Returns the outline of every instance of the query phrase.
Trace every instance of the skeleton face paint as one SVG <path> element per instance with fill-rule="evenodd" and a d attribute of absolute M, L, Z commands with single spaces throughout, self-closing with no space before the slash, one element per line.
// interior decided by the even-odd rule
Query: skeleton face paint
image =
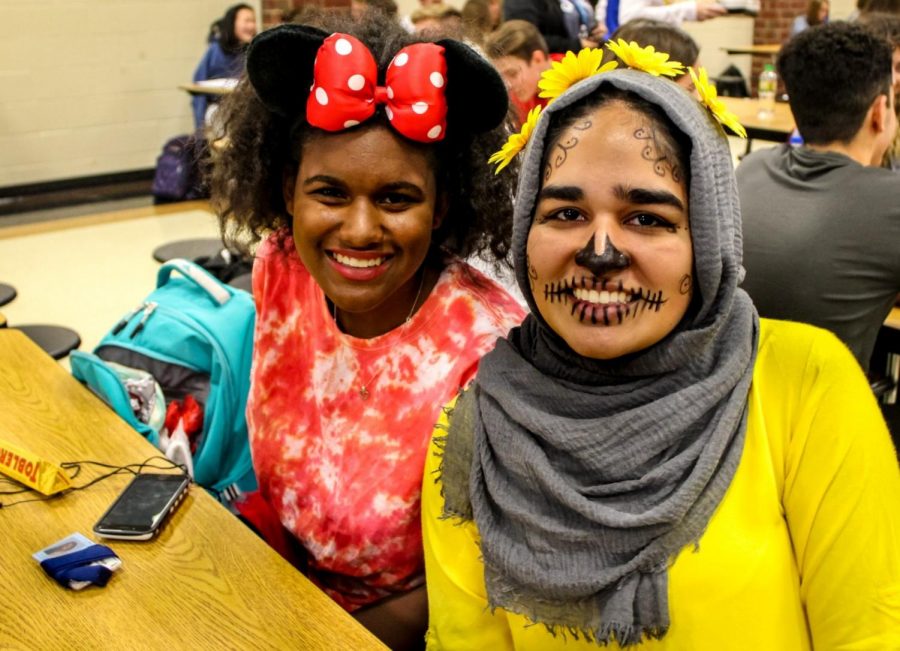
<path fill-rule="evenodd" d="M 575 257 L 576 263 L 592 272 L 596 277 L 615 270 L 627 268 L 630 264 L 630 258 L 618 250 L 607 236 L 602 252 L 598 255 L 595 249 L 595 235 L 592 234 L 590 239 L 585 248 L 578 252 Z"/>
<path fill-rule="evenodd" d="M 566 165 L 551 169 L 541 190 L 527 244 L 529 275 L 535 302 L 543 319 L 579 354 L 598 359 L 612 359 L 650 347 L 672 331 L 687 311 L 692 293 L 693 260 L 686 186 L 680 176 L 658 173 L 658 166 L 645 157 L 646 139 L 638 136 L 655 127 L 643 114 L 620 102 L 611 102 L 598 108 L 588 117 L 593 127 L 578 132 L 579 146 L 567 151 Z"/>

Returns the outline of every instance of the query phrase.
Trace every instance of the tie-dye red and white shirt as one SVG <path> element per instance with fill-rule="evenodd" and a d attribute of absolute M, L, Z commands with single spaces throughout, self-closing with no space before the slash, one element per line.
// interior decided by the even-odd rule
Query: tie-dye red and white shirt
<path fill-rule="evenodd" d="M 420 521 L 420 485 L 429 438 L 442 406 L 474 377 L 479 359 L 525 315 L 522 309 L 507 292 L 462 261 L 450 260 L 429 296 L 408 322 L 381 336 L 363 340 L 340 332 L 329 311 L 322 291 L 300 261 L 289 237 L 280 250 L 271 239 L 260 246 L 252 275 L 257 314 L 252 382 L 247 412 L 254 465 L 263 497 L 272 505 L 283 525 L 299 540 L 309 555 L 309 577 L 345 608 L 351 611 L 394 593 L 410 590 L 424 581 Z M 367 385 L 368 399 L 361 397 L 361 386 Z"/>

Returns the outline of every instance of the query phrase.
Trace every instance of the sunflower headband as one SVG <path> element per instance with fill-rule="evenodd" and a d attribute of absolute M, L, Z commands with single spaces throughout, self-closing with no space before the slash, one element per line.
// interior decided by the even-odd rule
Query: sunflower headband
<path fill-rule="evenodd" d="M 561 61 L 553 62 L 550 69 L 544 71 L 538 84 L 540 98 L 548 99 L 548 105 L 573 85 L 587 78 L 616 69 L 619 62 L 612 61 L 602 65 L 603 51 L 599 48 L 586 48 L 577 53 L 567 52 Z M 657 52 L 652 45 L 642 47 L 632 40 L 629 44 L 621 39 L 605 44 L 629 68 L 643 71 L 655 76 L 675 77 L 685 73 L 685 66 L 679 62 L 670 61 L 667 53 Z M 697 74 L 689 66 L 688 71 L 695 85 L 701 104 L 706 107 L 717 121 L 742 138 L 747 138 L 745 130 L 734 113 L 730 112 L 718 97 L 716 87 L 709 81 L 707 72 L 702 66 Z M 541 107 L 537 106 L 530 111 L 520 131 L 511 135 L 501 149 L 488 159 L 489 164 L 497 163 L 496 174 L 505 167 L 525 148 L 541 113 Z"/>

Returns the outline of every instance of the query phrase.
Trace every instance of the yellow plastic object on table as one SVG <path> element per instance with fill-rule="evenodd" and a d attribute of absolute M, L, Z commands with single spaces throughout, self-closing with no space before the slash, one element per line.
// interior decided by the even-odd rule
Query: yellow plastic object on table
<path fill-rule="evenodd" d="M 71 487 L 71 481 L 61 468 L 45 460 L 30 452 L 16 447 L 0 439 L 0 473 L 5 475 L 45 495 L 52 495 Z"/>

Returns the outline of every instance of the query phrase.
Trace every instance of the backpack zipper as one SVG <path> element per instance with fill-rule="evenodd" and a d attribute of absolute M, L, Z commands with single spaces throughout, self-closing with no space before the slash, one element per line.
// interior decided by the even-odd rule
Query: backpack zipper
<path fill-rule="evenodd" d="M 132 319 L 147 306 L 147 302 L 145 301 L 129 312 L 114 326 L 111 332 L 113 335 L 117 335 L 122 330 L 123 330 Z"/>
<path fill-rule="evenodd" d="M 132 340 L 136 335 L 142 331 L 147 321 L 156 309 L 158 307 L 158 303 L 154 302 L 147 302 L 141 318 L 138 324 L 134 329 L 129 336 Z"/>

